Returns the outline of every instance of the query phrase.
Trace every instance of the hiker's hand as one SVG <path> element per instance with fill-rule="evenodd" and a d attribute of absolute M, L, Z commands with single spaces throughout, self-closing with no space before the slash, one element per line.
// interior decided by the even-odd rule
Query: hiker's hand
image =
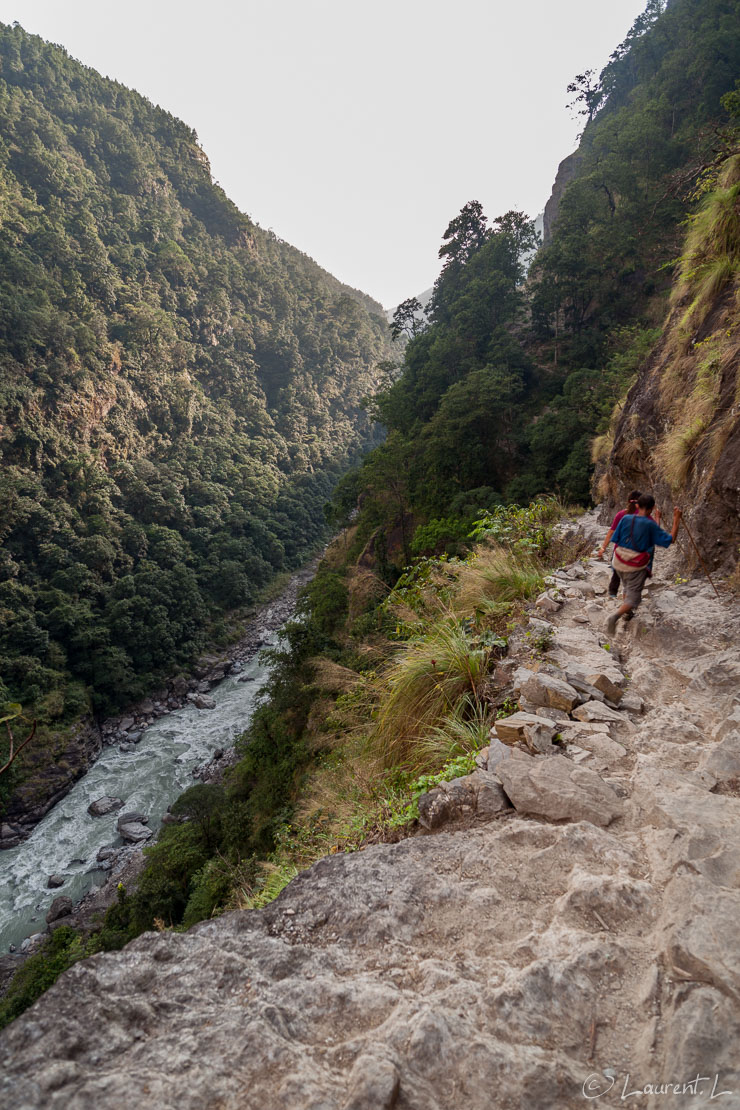
<path fill-rule="evenodd" d="M 603 561 L 604 555 L 604 551 L 603 549 L 599 549 L 596 554 L 596 558 L 599 560 Z"/>
<path fill-rule="evenodd" d="M 682 510 L 679 508 L 674 508 L 674 522 L 679 522 L 682 518 Z"/>

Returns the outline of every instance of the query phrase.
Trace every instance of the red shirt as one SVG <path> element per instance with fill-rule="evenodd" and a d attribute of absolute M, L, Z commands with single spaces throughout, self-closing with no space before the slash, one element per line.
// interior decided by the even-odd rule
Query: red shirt
<path fill-rule="evenodd" d="M 616 530 L 617 526 L 621 520 L 625 515 L 629 515 L 629 510 L 624 509 L 618 512 L 615 516 L 610 526 L 610 531 L 614 532 Z M 653 519 L 652 514 L 648 514 L 649 519 Z"/>

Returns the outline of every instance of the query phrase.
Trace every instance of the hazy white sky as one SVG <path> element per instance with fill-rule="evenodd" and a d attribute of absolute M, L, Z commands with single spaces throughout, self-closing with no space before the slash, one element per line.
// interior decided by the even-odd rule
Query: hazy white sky
<path fill-rule="evenodd" d="M 438 271 L 437 252 L 445 226 L 467 200 L 479 199 L 490 218 L 516 207 L 534 216 L 544 207 L 559 161 L 572 150 L 579 126 L 566 109 L 566 83 L 586 68 L 601 68 L 645 5 L 643 0 L 374 0 L 177 0 L 0 0 L 0 22 L 18 21 L 27 30 L 64 45 L 72 56 L 148 96 L 195 128 L 218 181 L 243 211 L 316 259 L 339 278 L 373 295 L 388 308 L 432 285 Z"/>

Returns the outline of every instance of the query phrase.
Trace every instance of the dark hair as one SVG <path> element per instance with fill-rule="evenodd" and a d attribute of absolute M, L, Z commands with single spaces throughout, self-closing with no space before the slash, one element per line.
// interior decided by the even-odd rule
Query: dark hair
<path fill-rule="evenodd" d="M 653 496 L 649 494 L 642 494 L 639 498 L 637 503 L 640 509 L 645 509 L 649 512 L 652 510 L 655 504 L 655 500 Z"/>
<path fill-rule="evenodd" d="M 637 490 L 633 490 L 628 496 L 628 502 L 627 506 L 628 512 L 634 513 L 637 507 L 638 501 L 641 496 L 641 491 Z"/>

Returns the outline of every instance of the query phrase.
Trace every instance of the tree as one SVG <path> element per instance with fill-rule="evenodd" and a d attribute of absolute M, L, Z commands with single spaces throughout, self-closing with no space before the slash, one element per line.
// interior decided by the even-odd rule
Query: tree
<path fill-rule="evenodd" d="M 600 82 L 596 77 L 594 70 L 590 69 L 581 74 L 577 75 L 574 80 L 567 86 L 567 93 L 574 94 L 574 99 L 566 106 L 572 110 L 577 110 L 576 115 L 584 115 L 588 117 L 587 123 L 590 123 L 604 100 L 605 95 Z"/>
<path fill-rule="evenodd" d="M 443 235 L 444 242 L 438 253 L 438 258 L 446 258 L 445 267 L 455 263 L 464 264 L 477 249 L 481 247 L 490 234 L 481 203 L 477 201 L 470 201 L 464 205 L 459 214 L 450 222 Z"/>
<path fill-rule="evenodd" d="M 395 341 L 404 333 L 409 339 L 414 337 L 424 328 L 424 312 L 423 307 L 416 297 L 412 297 L 401 303 L 394 312 L 391 328 L 391 337 Z"/>

